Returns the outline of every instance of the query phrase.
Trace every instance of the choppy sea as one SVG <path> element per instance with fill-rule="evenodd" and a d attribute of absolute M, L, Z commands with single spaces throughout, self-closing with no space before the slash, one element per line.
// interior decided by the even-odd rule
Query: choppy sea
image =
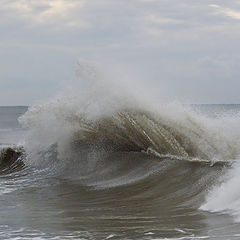
<path fill-rule="evenodd" d="M 95 109 L 99 109 L 99 103 L 92 101 L 79 104 L 55 102 L 33 107 L 0 107 L 0 239 L 163 239 L 240 239 L 240 105 L 187 105 L 169 104 L 154 109 L 127 105 L 105 111 L 104 103 L 101 111 L 96 113 Z"/>

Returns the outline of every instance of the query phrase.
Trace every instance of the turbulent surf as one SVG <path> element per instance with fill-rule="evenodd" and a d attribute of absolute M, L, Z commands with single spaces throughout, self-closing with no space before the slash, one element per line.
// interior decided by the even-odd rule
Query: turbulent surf
<path fill-rule="evenodd" d="M 208 238 L 237 239 L 240 210 L 238 187 L 240 183 L 239 173 L 240 135 L 240 109 L 239 105 L 186 106 L 178 104 L 162 104 L 142 99 L 135 95 L 131 97 L 118 90 L 117 92 L 105 82 L 96 83 L 97 74 L 84 64 L 83 78 L 95 83 L 86 94 L 82 92 L 60 97 L 46 104 L 30 107 L 19 119 L 25 135 L 17 145 L 9 144 L 2 145 L 0 153 L 0 195 L 4 208 L 2 212 L 3 220 L 0 225 L 1 237 L 8 239 L 15 239 L 17 233 L 22 235 L 25 240 L 40 236 L 44 239 L 195 239 Z"/>

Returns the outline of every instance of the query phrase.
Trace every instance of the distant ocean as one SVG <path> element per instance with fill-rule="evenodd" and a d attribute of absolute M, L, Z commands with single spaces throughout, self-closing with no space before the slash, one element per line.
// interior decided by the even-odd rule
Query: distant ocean
<path fill-rule="evenodd" d="M 169 104 L 154 109 L 132 105 L 110 108 L 105 102 L 99 108 L 99 101 L 90 100 L 80 104 L 72 103 L 55 102 L 35 107 L 0 107 L 0 239 L 162 239 L 240 239 L 240 105 L 188 105 Z"/>

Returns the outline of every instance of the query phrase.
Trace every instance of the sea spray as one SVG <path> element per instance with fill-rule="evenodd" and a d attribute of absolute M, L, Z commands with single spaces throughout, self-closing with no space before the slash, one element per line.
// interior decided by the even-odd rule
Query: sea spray
<path fill-rule="evenodd" d="M 231 130 L 232 125 L 237 125 L 240 121 L 238 116 L 230 116 L 214 119 L 195 112 L 190 108 L 177 103 L 161 104 L 161 102 L 151 101 L 151 97 L 144 99 L 136 94 L 136 89 L 131 88 L 126 91 L 126 81 L 121 82 L 117 76 L 112 80 L 95 67 L 88 64 L 79 63 L 78 72 L 80 79 L 76 86 L 72 86 L 73 91 L 54 99 L 46 104 L 31 107 L 20 119 L 21 124 L 29 129 L 25 147 L 31 163 L 41 164 L 48 161 L 48 154 L 53 148 L 56 153 L 56 159 L 62 161 L 66 164 L 72 157 L 73 151 L 86 148 L 90 151 L 140 151 L 150 153 L 149 148 L 161 155 L 171 155 L 191 160 L 191 158 L 216 162 L 235 159 L 240 151 L 240 129 Z"/>
<path fill-rule="evenodd" d="M 240 163 L 238 158 L 236 161 L 224 176 L 221 177 L 219 181 L 222 183 L 214 187 L 213 188 L 209 193 L 206 198 L 205 203 L 199 208 L 202 210 L 213 212 L 217 212 L 228 213 L 234 216 L 234 219 L 238 222 L 240 222 L 240 193 L 239 189 L 240 183 Z"/>

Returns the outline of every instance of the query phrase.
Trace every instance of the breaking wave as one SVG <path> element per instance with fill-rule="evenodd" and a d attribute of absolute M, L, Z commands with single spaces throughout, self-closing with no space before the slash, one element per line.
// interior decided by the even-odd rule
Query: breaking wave
<path fill-rule="evenodd" d="M 234 179 L 227 183 L 223 184 L 220 190 L 215 190 L 220 183 L 219 177 L 230 164 L 239 173 L 239 167 L 235 168 L 233 163 L 237 161 L 240 153 L 240 131 L 239 127 L 240 117 L 238 112 L 219 116 L 213 118 L 193 110 L 188 106 L 177 104 L 161 104 L 155 101 L 141 99 L 134 92 L 131 97 L 112 83 L 101 78 L 98 83 L 98 74 L 90 66 L 80 64 L 81 76 L 91 86 L 87 88 L 85 82 L 80 84 L 79 92 L 75 92 L 67 96 L 63 95 L 48 103 L 38 106 L 31 107 L 20 119 L 20 123 L 29 130 L 24 142 L 24 157 L 22 161 L 25 166 L 31 166 L 50 169 L 48 174 L 58 174 L 88 186 L 93 186 L 99 189 L 112 188 L 141 182 L 142 189 L 152 188 L 152 196 L 156 195 L 169 200 L 168 195 L 177 199 L 184 204 L 190 203 L 209 211 L 225 211 L 225 194 L 229 193 Z M 234 190 L 228 197 L 228 201 L 238 201 L 227 205 L 240 215 L 239 192 Z M 212 200 L 216 194 L 218 205 Z M 212 189 L 211 195 L 205 195 Z M 206 203 L 200 206 L 205 198 Z"/>
<path fill-rule="evenodd" d="M 169 105 L 155 112 L 138 108 L 125 108 L 93 116 L 87 115 L 88 111 L 92 106 L 83 103 L 79 103 L 79 108 L 75 109 L 69 108 L 65 108 L 58 103 L 55 106 L 53 103 L 31 109 L 21 118 L 21 122 L 30 129 L 30 133 L 26 141 L 26 148 L 29 154 L 36 154 L 46 152 L 53 147 L 58 153 L 60 158 L 64 159 L 71 151 L 80 150 L 114 152 L 141 152 L 156 156 L 160 158 L 175 158 L 181 160 L 209 162 L 230 162 L 236 159 L 239 155 L 239 149 L 240 143 L 238 139 L 238 131 L 233 131 L 231 136 L 227 131 L 229 127 L 220 124 L 225 124 L 233 119 L 211 119 L 207 117 L 201 116 L 182 106 L 178 105 Z M 172 115 L 175 111 L 176 115 Z"/>

